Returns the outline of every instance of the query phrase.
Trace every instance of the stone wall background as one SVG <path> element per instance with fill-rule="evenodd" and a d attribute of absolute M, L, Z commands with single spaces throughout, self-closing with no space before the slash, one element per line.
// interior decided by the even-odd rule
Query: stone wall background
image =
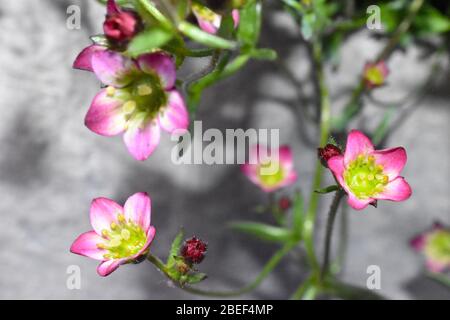
<path fill-rule="evenodd" d="M 70 244 L 78 234 L 89 229 L 88 211 L 91 198 L 103 195 L 121 202 L 136 191 L 149 191 L 153 204 L 153 222 L 158 231 L 153 247 L 156 254 L 164 255 L 179 227 L 208 240 L 210 250 L 207 258 L 200 268 L 211 276 L 202 286 L 221 290 L 238 288 L 254 277 L 276 247 L 230 231 L 223 226 L 230 221 L 238 219 L 257 219 L 270 222 L 270 218 L 255 214 L 251 209 L 264 199 L 262 194 L 242 176 L 237 166 L 175 166 L 170 161 L 171 144 L 167 134 L 155 154 L 146 162 L 138 163 L 127 154 L 120 138 L 101 138 L 83 126 L 84 115 L 99 85 L 92 74 L 72 70 L 71 65 L 77 53 L 89 43 L 88 36 L 100 32 L 103 10 L 95 1 L 57 0 L 17 0 L 0 2 L 0 99 L 0 144 L 2 148 L 0 155 L 0 298 L 75 299 L 87 298 L 108 299 L 133 299 L 198 298 L 168 286 L 162 276 L 148 264 L 124 267 L 106 279 L 96 276 L 95 262 L 69 253 Z M 365 285 L 367 265 L 380 265 L 382 272 L 382 293 L 394 299 L 450 298 L 449 292 L 422 276 L 422 260 L 408 248 L 407 240 L 437 219 L 449 225 L 449 121 L 450 117 L 448 77 L 427 95 L 386 142 L 387 146 L 403 145 L 408 151 L 409 160 L 404 174 L 415 190 L 411 200 L 402 204 L 380 203 L 378 209 L 371 208 L 362 213 L 349 211 L 350 229 L 348 256 L 343 279 L 355 284 Z M 307 142 L 315 137 L 315 132 L 297 116 L 297 93 L 288 80 L 269 62 L 253 62 L 236 76 L 207 91 L 198 114 L 205 128 L 281 128 L 281 142 L 293 145 L 300 178 L 297 185 L 307 191 L 313 173 L 314 151 Z M 373 57 L 382 44 L 371 39 L 364 32 L 351 38 L 344 49 L 341 69 L 328 74 L 334 108 L 338 108 L 354 85 L 358 72 L 368 58 Z M 420 49 L 413 48 L 404 53 L 396 53 L 389 64 L 392 70 L 391 86 L 376 93 L 381 99 L 395 100 L 413 92 L 427 77 L 432 61 L 420 59 Z M 287 15 L 274 14 L 267 21 L 263 44 L 276 48 L 299 79 L 307 83 L 309 69 L 302 44 L 295 44 L 296 32 Z M 288 298 L 305 274 L 298 256 L 288 258 L 255 292 L 243 298 Z M 83 17 L 81 30 L 71 31 L 66 28 L 66 9 L 71 4 L 81 5 Z M 67 266 L 80 265 L 82 272 L 82 289 L 70 291 L 66 288 Z M 367 129 L 373 128 L 380 117 L 380 110 L 370 105 L 355 125 Z M 324 212 L 319 212 L 319 224 L 323 226 Z M 330 197 L 324 197 L 323 208 L 327 206 Z M 302 89 L 311 90 L 306 83 Z"/>

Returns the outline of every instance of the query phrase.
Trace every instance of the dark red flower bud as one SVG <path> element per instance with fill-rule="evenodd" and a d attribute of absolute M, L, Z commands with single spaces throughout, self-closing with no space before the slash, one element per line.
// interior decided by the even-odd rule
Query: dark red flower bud
<path fill-rule="evenodd" d="M 335 156 L 343 154 L 340 148 L 332 144 L 328 144 L 323 148 L 318 148 L 318 157 L 321 161 L 322 165 L 326 167 L 328 167 L 327 163 L 329 159 Z"/>
<path fill-rule="evenodd" d="M 105 20 L 103 25 L 104 33 L 108 40 L 114 44 L 121 45 L 125 44 L 131 40 L 141 29 L 141 21 L 138 15 L 134 11 L 128 10 L 123 10 L 112 2 L 111 7 L 108 7 L 108 12 Z"/>
<path fill-rule="evenodd" d="M 207 244 L 194 236 L 194 237 L 191 238 L 185 241 L 183 246 L 181 250 L 181 254 L 186 261 L 193 264 L 197 264 L 201 262 L 204 258 L 207 250 Z"/>
<path fill-rule="evenodd" d="M 278 202 L 279 208 L 283 211 L 287 210 L 291 207 L 292 203 L 290 199 L 291 198 L 285 197 L 281 197 Z"/>

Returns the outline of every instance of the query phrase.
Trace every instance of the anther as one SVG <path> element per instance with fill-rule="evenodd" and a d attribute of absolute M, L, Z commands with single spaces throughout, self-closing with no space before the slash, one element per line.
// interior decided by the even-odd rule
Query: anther
<path fill-rule="evenodd" d="M 109 85 L 106 89 L 106 93 L 108 97 L 113 97 L 115 94 L 116 89 L 114 87 L 110 86 Z"/>
<path fill-rule="evenodd" d="M 130 239 L 130 235 L 131 235 L 129 231 L 127 229 L 123 229 L 121 232 L 121 236 L 124 240 L 128 240 Z"/>
<path fill-rule="evenodd" d="M 137 103 L 133 100 L 129 100 L 122 106 L 123 110 L 126 114 L 130 114 L 131 113 L 136 109 L 137 105 Z"/>
<path fill-rule="evenodd" d="M 153 91 L 151 86 L 144 84 L 140 85 L 139 85 L 137 89 L 138 93 L 139 96 L 143 96 L 150 95 L 152 92 Z"/>

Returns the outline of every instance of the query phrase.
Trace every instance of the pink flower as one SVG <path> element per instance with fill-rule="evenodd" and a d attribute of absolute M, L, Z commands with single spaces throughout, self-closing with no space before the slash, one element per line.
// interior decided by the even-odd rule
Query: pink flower
<path fill-rule="evenodd" d="M 334 175 L 337 181 L 348 194 L 348 202 L 351 207 L 357 210 L 362 210 L 369 204 L 376 204 L 377 200 L 403 201 L 409 198 L 412 192 L 410 187 L 403 177 L 399 175 L 406 163 L 407 158 L 405 149 L 400 147 L 382 150 L 375 150 L 370 140 L 362 133 L 356 130 L 352 130 L 348 136 L 346 148 L 344 155 L 338 155 L 333 157 L 328 160 L 328 166 Z"/>
<path fill-rule="evenodd" d="M 411 247 L 418 252 L 420 252 L 426 257 L 426 266 L 429 271 L 438 273 L 446 270 L 450 268 L 450 230 L 445 228 L 439 223 L 435 223 L 431 229 L 413 238 L 410 243 Z"/>
<path fill-rule="evenodd" d="M 147 159 L 159 144 L 161 128 L 170 133 L 178 129 L 186 130 L 189 123 L 189 118 L 183 97 L 175 88 L 176 70 L 174 62 L 167 54 L 160 52 L 142 55 L 134 60 L 100 46 L 92 45 L 81 52 L 74 62 L 74 68 L 81 69 L 94 72 L 100 81 L 107 86 L 96 95 L 85 118 L 85 123 L 88 128 L 99 135 L 112 136 L 124 133 L 123 137 L 128 150 L 134 158 L 141 161 Z"/>
<path fill-rule="evenodd" d="M 146 193 L 137 193 L 128 198 L 128 199 L 123 207 L 111 200 L 106 198 L 98 198 L 93 200 L 90 210 L 90 218 L 91 224 L 94 230 L 81 234 L 73 243 L 70 250 L 73 253 L 81 255 L 97 260 L 102 261 L 96 270 L 100 276 L 106 276 L 116 270 L 120 265 L 131 262 L 146 254 L 155 236 L 155 229 L 151 224 L 151 201 L 149 197 Z"/>
<path fill-rule="evenodd" d="M 114 0 L 108 0 L 107 7 L 107 13 L 106 18 L 103 25 L 104 33 L 108 40 L 114 43 L 121 44 L 126 43 L 132 39 L 136 33 L 140 30 L 141 26 L 141 22 L 139 16 L 135 12 L 128 10 L 123 10 L 118 6 Z"/>
<path fill-rule="evenodd" d="M 209 33 L 213 34 L 217 33 L 221 23 L 222 16 L 216 13 L 210 9 L 198 3 L 192 3 L 192 11 L 197 19 L 199 25 L 201 29 Z M 240 17 L 239 14 L 239 10 L 235 9 L 231 12 L 234 22 L 235 29 L 238 26 Z"/>
<path fill-rule="evenodd" d="M 249 162 L 242 165 L 241 169 L 246 176 L 255 184 L 261 188 L 264 192 L 271 192 L 294 183 L 297 179 L 297 174 L 294 170 L 293 165 L 293 157 L 290 147 L 286 146 L 282 146 L 278 149 L 268 150 L 266 146 L 256 145 L 251 148 Z"/>
<path fill-rule="evenodd" d="M 386 65 L 384 61 L 381 61 L 377 63 L 366 63 L 363 74 L 364 81 L 367 88 L 373 88 L 381 86 L 385 83 L 386 79 L 389 74 L 389 70 Z"/>

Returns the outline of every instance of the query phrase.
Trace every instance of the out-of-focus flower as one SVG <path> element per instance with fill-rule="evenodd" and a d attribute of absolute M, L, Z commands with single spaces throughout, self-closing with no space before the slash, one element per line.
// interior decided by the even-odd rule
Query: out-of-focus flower
<path fill-rule="evenodd" d="M 290 198 L 288 197 L 281 197 L 278 202 L 278 204 L 279 208 L 283 211 L 285 211 L 291 208 L 292 204 L 292 202 Z"/>
<path fill-rule="evenodd" d="M 125 44 L 128 42 L 141 30 L 142 24 L 140 19 L 136 12 L 129 10 L 124 10 L 119 7 L 114 0 L 108 0 L 107 5 L 107 14 L 103 25 L 104 33 L 107 39 L 112 43 L 120 46 Z"/>
<path fill-rule="evenodd" d="M 422 253 L 426 259 L 426 266 L 429 271 L 438 273 L 439 272 L 443 272 L 450 268 L 450 230 L 439 223 L 435 223 L 431 229 L 413 238 L 410 243 L 411 247 L 418 252 Z"/>
<path fill-rule="evenodd" d="M 332 144 L 327 144 L 326 146 L 322 148 L 318 148 L 318 157 L 320 160 L 323 166 L 327 167 L 327 163 L 329 159 L 335 156 L 340 155 L 342 154 L 342 150 L 338 147 Z"/>
<path fill-rule="evenodd" d="M 198 264 L 202 262 L 205 256 L 207 249 L 207 244 L 201 240 L 194 236 L 194 237 L 191 238 L 185 241 L 180 253 L 181 253 L 182 256 L 186 261 L 187 262 L 191 264 Z"/>
<path fill-rule="evenodd" d="M 289 146 L 282 146 L 277 150 L 268 150 L 266 146 L 256 145 L 250 149 L 250 161 L 242 165 L 241 168 L 243 172 L 252 182 L 260 187 L 264 192 L 271 192 L 292 184 L 297 180 L 297 174 L 294 170 L 293 163 L 293 158 L 291 150 Z M 267 152 L 262 152 L 264 150 Z"/>
<path fill-rule="evenodd" d="M 410 186 L 400 174 L 407 161 L 406 152 L 404 148 L 400 147 L 382 150 L 374 150 L 372 143 L 364 134 L 356 130 L 352 130 L 348 136 L 346 148 L 344 155 L 338 155 L 333 157 L 328 160 L 328 166 L 334 175 L 337 181 L 348 194 L 348 202 L 351 207 L 357 210 L 363 209 L 370 204 L 375 204 L 377 200 L 403 201 L 409 198 L 412 192 Z"/>
<path fill-rule="evenodd" d="M 216 13 L 207 7 L 195 2 L 193 2 L 191 7 L 201 29 L 209 33 L 213 34 L 217 33 L 221 23 L 222 16 Z M 239 14 L 239 10 L 233 9 L 231 13 L 233 18 L 235 28 L 238 26 L 240 17 Z"/>
<path fill-rule="evenodd" d="M 100 46 L 94 45 L 83 50 L 74 62 L 74 68 L 93 71 L 100 81 L 107 86 L 96 95 L 85 118 L 85 125 L 95 133 L 106 136 L 112 136 L 124 133 L 124 141 L 129 151 L 134 158 L 141 161 L 148 158 L 159 144 L 161 128 L 170 133 L 178 129 L 187 130 L 189 118 L 183 97 L 175 88 L 176 72 L 175 64 L 170 56 L 162 52 L 141 55 L 135 60 L 129 58 Z"/>
<path fill-rule="evenodd" d="M 112 200 L 105 198 L 97 198 L 93 200 L 90 210 L 90 218 L 91 224 L 94 230 L 81 234 L 73 243 L 70 250 L 73 253 L 81 255 L 97 260 L 102 261 L 96 270 L 100 276 L 107 276 L 123 264 L 136 261 L 141 257 L 147 253 L 156 233 L 155 229 L 151 224 L 151 201 L 149 197 L 146 193 L 137 193 L 127 199 L 124 208 Z"/>
<path fill-rule="evenodd" d="M 384 84 L 389 73 L 389 70 L 386 65 L 384 61 L 381 61 L 377 63 L 371 63 L 369 62 L 365 64 L 363 75 L 364 81 L 367 88 L 373 88 L 381 86 Z"/>

